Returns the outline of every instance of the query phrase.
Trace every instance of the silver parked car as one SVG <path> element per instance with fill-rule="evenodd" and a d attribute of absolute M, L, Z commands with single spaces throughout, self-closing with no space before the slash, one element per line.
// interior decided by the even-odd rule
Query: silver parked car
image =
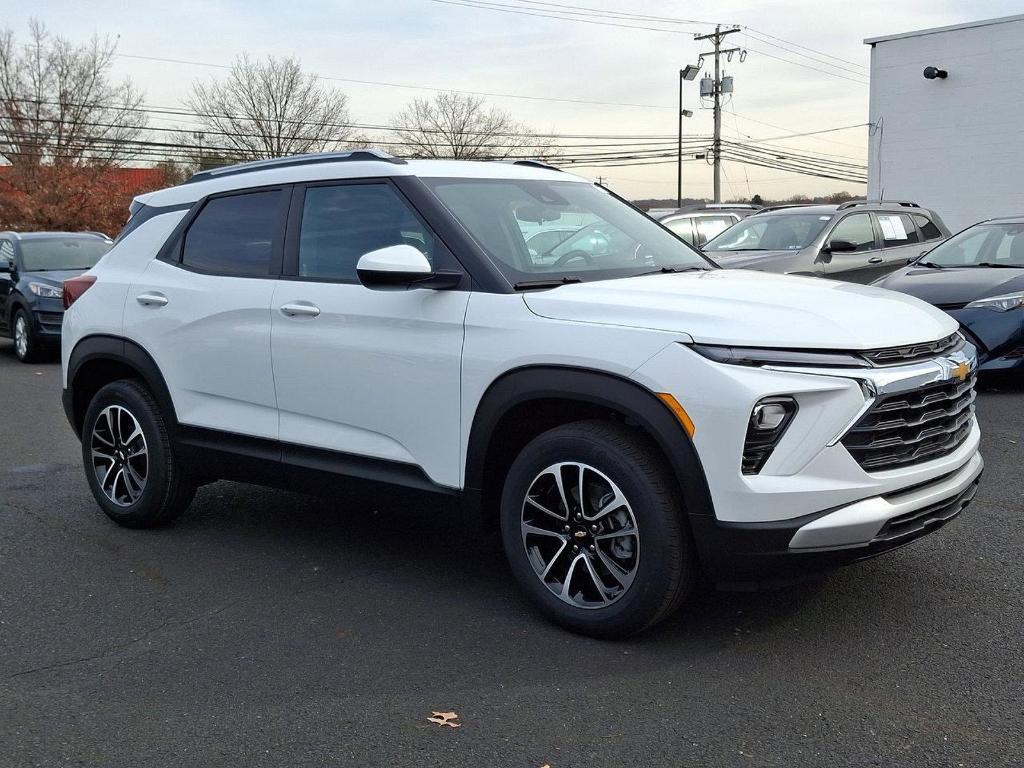
<path fill-rule="evenodd" d="M 951 234 L 937 214 L 914 203 L 902 201 L 867 201 L 859 200 L 836 205 L 803 205 L 772 208 L 756 213 L 727 229 L 705 245 L 703 251 L 724 268 L 741 268 L 781 273 L 819 276 L 859 283 L 869 283 L 907 264 Z"/>
<path fill-rule="evenodd" d="M 707 203 L 709 204 L 697 204 L 667 211 L 648 211 L 649 214 L 689 244 L 699 248 L 723 231 L 742 219 L 755 213 L 762 208 L 753 205 L 728 203 L 722 204 Z"/>

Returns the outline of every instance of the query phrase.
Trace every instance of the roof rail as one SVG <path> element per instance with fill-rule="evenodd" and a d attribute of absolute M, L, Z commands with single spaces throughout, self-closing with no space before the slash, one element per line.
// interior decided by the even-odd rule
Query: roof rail
<path fill-rule="evenodd" d="M 504 159 L 497 162 L 507 163 L 505 164 L 519 165 L 539 168 L 561 172 L 563 172 L 561 169 L 552 165 L 539 160 L 529 159 Z"/>
<path fill-rule="evenodd" d="M 786 204 L 781 204 L 764 207 L 756 211 L 756 213 L 763 213 L 792 208 L 811 207 L 824 204 L 812 203 L 790 203 Z"/>
<path fill-rule="evenodd" d="M 184 184 L 258 171 L 318 164 L 351 161 L 381 161 L 404 166 L 408 162 L 377 149 L 359 149 L 346 152 L 313 153 L 249 162 L 216 168 L 196 173 Z"/>
<path fill-rule="evenodd" d="M 861 199 L 857 200 L 850 200 L 839 205 L 837 210 L 845 210 L 854 207 L 872 205 L 888 205 L 913 208 L 920 208 L 920 205 L 912 201 L 896 200 L 868 200 Z"/>

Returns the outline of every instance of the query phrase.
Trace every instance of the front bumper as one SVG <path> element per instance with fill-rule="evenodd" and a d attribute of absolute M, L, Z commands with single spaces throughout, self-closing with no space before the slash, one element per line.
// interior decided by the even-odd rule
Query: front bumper
<path fill-rule="evenodd" d="M 962 333 L 977 347 L 980 365 L 979 370 L 984 372 L 1003 371 L 1024 368 L 1024 311 L 1019 309 L 1006 312 L 998 312 L 984 308 L 946 310 L 961 326 Z"/>
<path fill-rule="evenodd" d="M 960 512 L 971 499 L 984 465 L 979 453 L 980 431 L 972 414 L 966 436 L 946 453 L 893 468 L 866 470 L 843 444 L 842 439 L 872 406 L 888 397 L 914 393 L 953 380 L 956 363 L 967 362 L 968 372 L 976 365 L 971 347 L 946 357 L 889 367 L 814 369 L 751 367 L 710 361 L 677 344 L 636 370 L 633 375 L 653 391 L 669 391 L 683 405 L 696 427 L 692 438 L 706 476 L 714 513 L 689 513 L 701 565 L 718 581 L 770 582 L 800 577 L 889 551 L 934 530 Z M 775 396 L 791 397 L 799 404 L 797 415 L 758 474 L 741 473 L 742 452 L 751 410 L 760 399 Z"/>
<path fill-rule="evenodd" d="M 835 509 L 789 521 L 755 524 L 721 523 L 706 515 L 690 516 L 703 569 L 712 580 L 736 586 L 754 588 L 800 581 L 848 564 L 875 557 L 913 542 L 953 520 L 969 505 L 978 488 L 983 468 L 981 456 L 977 453 L 961 470 L 930 484 L 901 493 L 874 497 Z"/>
<path fill-rule="evenodd" d="M 39 337 L 49 340 L 59 340 L 61 336 L 64 309 L 60 299 L 39 298 L 34 301 L 31 310 L 32 321 L 34 326 L 33 331 Z"/>

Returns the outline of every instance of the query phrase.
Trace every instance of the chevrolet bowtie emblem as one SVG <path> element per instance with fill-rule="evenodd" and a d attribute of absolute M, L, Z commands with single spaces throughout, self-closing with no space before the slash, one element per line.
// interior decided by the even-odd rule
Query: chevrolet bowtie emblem
<path fill-rule="evenodd" d="M 962 382 L 965 381 L 970 372 L 970 366 L 968 362 L 960 362 L 953 367 L 951 371 L 951 378 L 954 378 Z"/>

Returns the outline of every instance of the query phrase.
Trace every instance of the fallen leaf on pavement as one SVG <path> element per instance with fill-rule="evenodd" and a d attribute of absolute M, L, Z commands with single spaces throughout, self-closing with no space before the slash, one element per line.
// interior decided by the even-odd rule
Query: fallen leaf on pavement
<path fill-rule="evenodd" d="M 432 711 L 433 716 L 426 719 L 429 721 L 435 723 L 441 726 L 460 727 L 462 723 L 454 722 L 458 717 L 457 713 L 453 712 L 440 712 Z"/>

